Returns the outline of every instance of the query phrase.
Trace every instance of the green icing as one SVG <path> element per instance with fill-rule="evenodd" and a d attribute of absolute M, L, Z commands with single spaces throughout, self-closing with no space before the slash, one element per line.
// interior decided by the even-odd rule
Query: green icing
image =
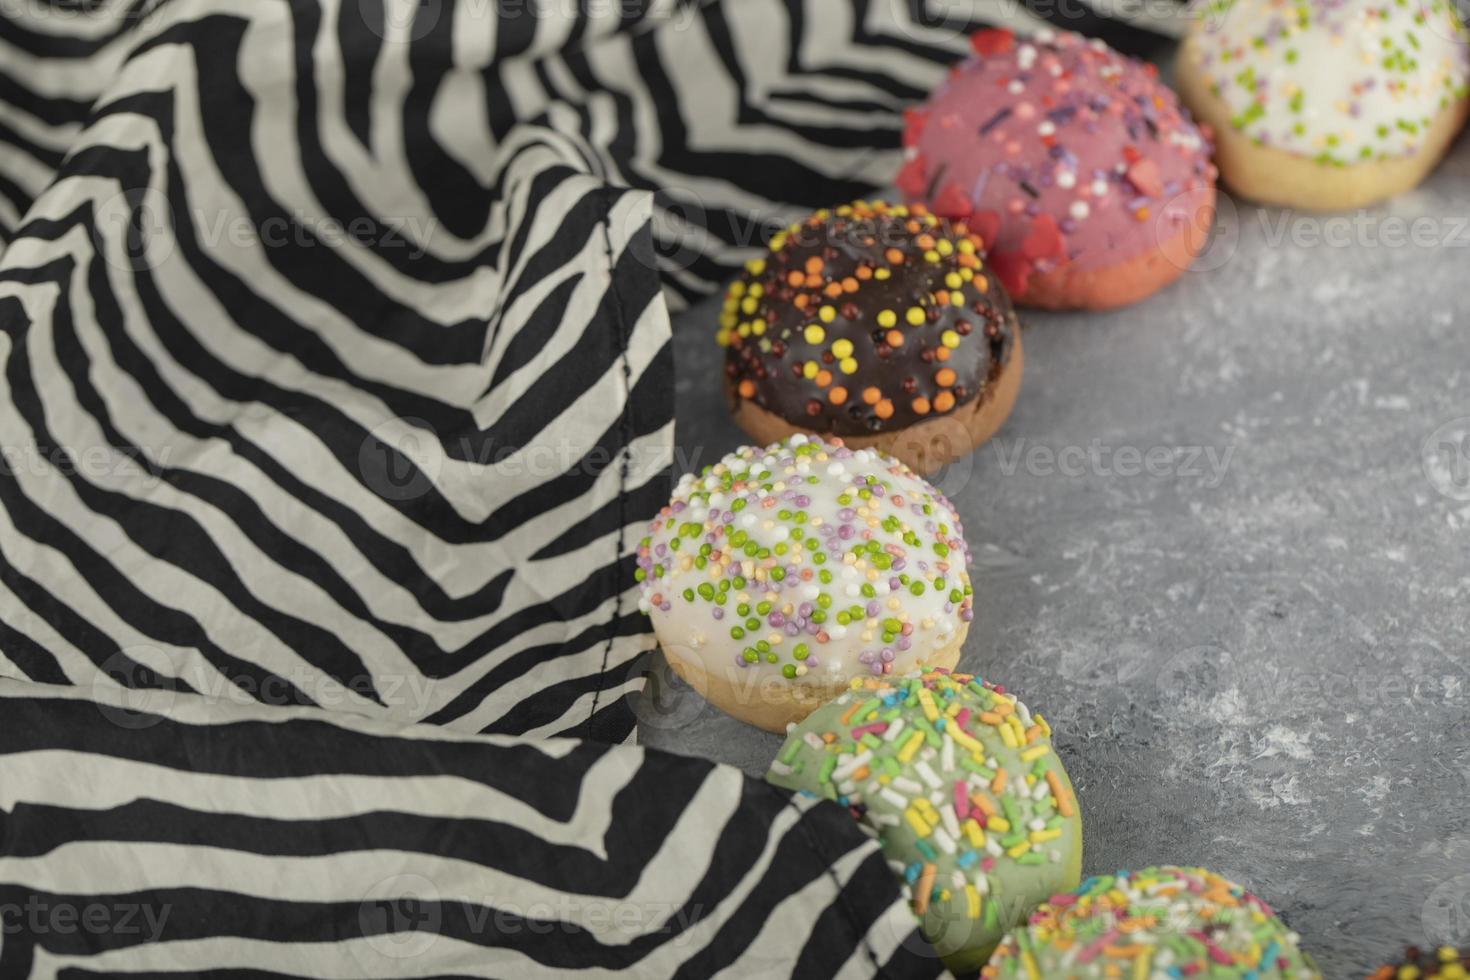
<path fill-rule="evenodd" d="M 1005 932 L 1051 895 L 1073 888 L 1081 878 L 1082 826 L 1071 784 L 1053 747 L 1046 723 L 1013 697 L 966 675 L 935 672 L 856 680 L 855 687 L 819 709 L 792 730 L 766 777 L 771 783 L 849 805 L 877 836 L 886 857 L 900 868 L 923 931 L 952 970 L 972 972 L 981 967 Z"/>

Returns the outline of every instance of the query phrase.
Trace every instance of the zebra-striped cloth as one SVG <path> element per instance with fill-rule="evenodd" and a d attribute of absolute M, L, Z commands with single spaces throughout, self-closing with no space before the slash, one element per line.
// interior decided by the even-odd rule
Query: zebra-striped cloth
<path fill-rule="evenodd" d="M 877 851 L 837 806 L 798 801 L 725 768 L 630 747 L 650 637 L 633 598 L 633 552 L 643 523 L 667 497 L 673 469 L 671 309 L 721 283 L 776 222 L 886 183 L 895 166 L 902 108 L 922 97 L 982 23 L 1082 27 L 1138 52 L 1160 42 L 1169 21 L 1139 11 L 1106 20 L 1078 1 L 611 0 L 19 0 L 0 7 L 0 612 L 0 977 L 253 970 L 298 976 L 563 975 L 573 970 L 668 975 L 930 976 L 939 972 Z"/>

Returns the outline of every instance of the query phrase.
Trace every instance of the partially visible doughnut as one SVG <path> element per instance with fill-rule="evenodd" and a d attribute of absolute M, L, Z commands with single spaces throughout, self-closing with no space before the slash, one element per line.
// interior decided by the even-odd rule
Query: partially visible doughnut
<path fill-rule="evenodd" d="M 1221 176 L 1237 193 L 1264 203 L 1322 211 L 1366 206 L 1414 187 L 1435 167 L 1464 123 L 1470 92 L 1470 56 L 1463 23 L 1449 0 L 1302 0 L 1287 7 L 1274 0 L 1211 0 L 1196 7 L 1198 16 L 1179 52 L 1175 73 L 1182 96 L 1197 117 L 1215 127 Z"/>

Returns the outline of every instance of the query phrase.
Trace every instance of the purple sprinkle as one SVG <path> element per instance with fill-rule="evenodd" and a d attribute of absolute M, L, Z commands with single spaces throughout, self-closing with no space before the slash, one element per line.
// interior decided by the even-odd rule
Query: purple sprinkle
<path fill-rule="evenodd" d="M 723 619 L 724 615 L 724 609 L 716 605 L 712 610 L 712 615 L 714 619 L 719 620 Z"/>
<path fill-rule="evenodd" d="M 868 617 L 877 617 L 881 609 L 879 603 L 875 600 L 869 600 L 866 606 L 866 613 Z"/>
<path fill-rule="evenodd" d="M 781 612 L 777 611 L 772 611 L 767 620 L 772 627 L 779 628 L 783 626 L 785 619 Z"/>
<path fill-rule="evenodd" d="M 901 637 L 897 642 L 897 646 L 900 651 L 908 652 L 912 645 L 912 641 L 906 637 Z"/>

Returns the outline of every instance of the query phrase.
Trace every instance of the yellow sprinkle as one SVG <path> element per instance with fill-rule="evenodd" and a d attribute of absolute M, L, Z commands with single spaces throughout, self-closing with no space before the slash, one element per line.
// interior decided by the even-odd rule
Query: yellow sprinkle
<path fill-rule="evenodd" d="M 766 264 L 764 259 L 756 258 L 748 261 L 745 266 L 748 272 L 753 275 L 759 275 L 765 270 Z"/>
<path fill-rule="evenodd" d="M 979 894 L 973 884 L 966 884 L 965 889 L 967 908 L 967 914 L 970 919 L 979 919 L 981 906 Z"/>
<path fill-rule="evenodd" d="M 1002 724 L 997 726 L 1003 742 L 1009 748 L 1015 749 L 1019 747 L 1019 742 L 1012 727 L 1006 724 Z"/>
<path fill-rule="evenodd" d="M 953 349 L 959 346 L 960 340 L 959 334 L 953 330 L 945 330 L 941 336 L 941 342 L 945 347 Z"/>
<path fill-rule="evenodd" d="M 976 251 L 973 242 L 968 239 L 962 239 L 958 242 L 957 249 L 963 254 L 972 254 Z"/>
<path fill-rule="evenodd" d="M 1033 715 L 1033 722 L 1040 727 L 1044 736 L 1050 738 L 1052 734 L 1052 730 L 1044 718 L 1038 713 Z"/>
<path fill-rule="evenodd" d="M 855 358 L 849 357 L 845 357 L 839 363 L 839 369 L 845 374 L 850 375 L 856 372 L 858 368 L 858 363 Z"/>
<path fill-rule="evenodd" d="M 1142 953 L 1134 960 L 1133 976 L 1134 980 L 1147 980 L 1150 974 L 1151 960 L 1153 953 L 1152 947 L 1144 946 Z"/>
<path fill-rule="evenodd" d="M 935 246 L 941 255 L 947 256 L 952 254 L 954 250 L 953 244 L 947 239 L 940 239 Z"/>
<path fill-rule="evenodd" d="M 815 377 L 820 368 L 817 361 L 814 360 L 805 362 L 802 370 L 803 376 L 807 379 L 811 379 Z"/>
<path fill-rule="evenodd" d="M 758 301 L 756 297 L 747 295 L 741 302 L 740 307 L 741 311 L 748 315 L 754 314 L 757 310 L 758 306 Z"/>
<path fill-rule="evenodd" d="M 825 305 L 819 308 L 818 314 L 819 318 L 825 323 L 831 323 L 836 319 L 837 312 L 833 306 Z"/>
<path fill-rule="evenodd" d="M 1013 858 L 1019 857 L 1025 854 L 1031 849 L 1032 845 L 1029 840 L 1020 843 L 1006 850 L 1007 855 Z"/>
<path fill-rule="evenodd" d="M 939 713 L 929 690 L 925 688 L 920 688 L 918 692 L 918 697 L 920 705 L 927 720 L 932 723 L 939 718 Z"/>
<path fill-rule="evenodd" d="M 905 811 L 905 817 L 916 835 L 922 838 L 928 837 L 932 829 L 930 825 L 913 809 L 909 809 Z"/>
<path fill-rule="evenodd" d="M 919 749 L 925 737 L 922 731 L 913 731 L 897 754 L 899 761 L 903 763 L 909 762 Z"/>
<path fill-rule="evenodd" d="M 921 325 L 926 321 L 926 316 L 922 308 L 916 306 L 910 308 L 906 311 L 905 318 L 908 323 L 915 326 Z"/>
<path fill-rule="evenodd" d="M 804 331 L 804 337 L 808 344 L 819 345 L 825 340 L 825 330 L 819 325 L 813 324 L 806 327 Z"/>
<path fill-rule="evenodd" d="M 833 342 L 832 351 L 835 357 L 842 359 L 850 357 L 853 353 L 854 349 L 852 342 L 846 338 L 841 338 Z"/>
<path fill-rule="evenodd" d="M 891 270 L 887 267 L 879 267 L 874 272 L 874 279 L 881 281 L 889 279 L 891 275 Z"/>
<path fill-rule="evenodd" d="M 935 249 L 926 250 L 923 256 L 926 262 L 931 263 L 937 263 L 941 259 L 939 254 Z"/>
<path fill-rule="evenodd" d="M 1008 832 L 1011 828 L 1009 821 L 1002 817 L 997 816 L 993 816 L 988 819 L 987 827 L 997 833 L 1003 834 Z"/>
<path fill-rule="evenodd" d="M 897 315 L 891 310 L 884 309 L 878 313 L 876 319 L 879 325 L 885 328 L 889 328 L 894 327 L 897 323 Z"/>
<path fill-rule="evenodd" d="M 984 832 L 973 818 L 967 818 L 962 825 L 962 829 L 973 848 L 978 849 L 983 848 L 985 844 L 985 837 Z"/>
<path fill-rule="evenodd" d="M 953 738 L 956 743 L 974 753 L 979 754 L 984 750 L 981 744 L 970 735 L 956 726 L 946 726 L 946 732 Z"/>
<path fill-rule="evenodd" d="M 1061 828 L 1053 828 L 1034 831 L 1030 834 L 1030 841 L 1034 844 L 1041 844 L 1061 837 L 1062 833 Z"/>
<path fill-rule="evenodd" d="M 1023 966 L 1027 974 L 1028 980 L 1041 980 L 1043 979 L 1033 953 L 1028 950 L 1024 950 L 1021 957 Z"/>
<path fill-rule="evenodd" d="M 1031 762 L 1047 754 L 1050 750 L 1048 746 L 1042 745 L 1038 745 L 1020 752 L 1020 759 L 1024 762 Z"/>

